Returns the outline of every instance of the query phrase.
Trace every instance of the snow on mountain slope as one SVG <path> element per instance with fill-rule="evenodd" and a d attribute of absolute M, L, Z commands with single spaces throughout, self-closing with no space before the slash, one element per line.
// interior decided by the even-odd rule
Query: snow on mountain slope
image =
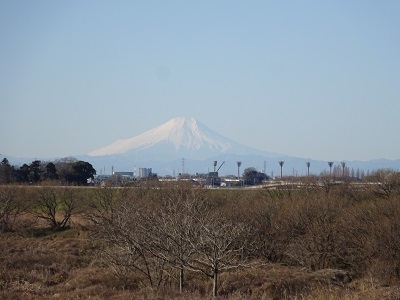
<path fill-rule="evenodd" d="M 156 154 L 160 155 L 162 154 L 169 157 L 180 155 L 191 156 L 194 158 L 206 158 L 211 155 L 231 152 L 237 154 L 242 154 L 260 152 L 260 151 L 241 145 L 213 131 L 193 118 L 181 117 L 171 119 L 171 120 L 157 127 L 132 138 L 117 141 L 109 145 L 89 153 L 89 156 L 99 156 L 129 154 L 137 154 L 145 152 L 154 156 Z"/>

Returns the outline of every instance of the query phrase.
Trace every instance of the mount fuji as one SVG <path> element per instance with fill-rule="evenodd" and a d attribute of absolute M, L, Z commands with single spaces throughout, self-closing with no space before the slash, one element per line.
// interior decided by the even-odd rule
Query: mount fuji
<path fill-rule="evenodd" d="M 134 157 L 138 159 L 166 161 L 183 157 L 189 159 L 202 160 L 223 154 L 250 155 L 260 155 L 277 156 L 273 153 L 268 153 L 245 146 L 231 140 L 223 136 L 207 127 L 193 118 L 187 117 L 177 117 L 153 129 L 147 131 L 137 136 L 128 139 L 118 140 L 111 144 L 91 152 L 88 155 L 93 157 L 118 155 Z"/>
<path fill-rule="evenodd" d="M 163 124 L 134 137 L 120 140 L 77 158 L 90 162 L 99 174 L 111 174 L 111 170 L 118 171 L 131 171 L 141 167 L 150 168 L 160 175 L 174 175 L 178 173 L 205 173 L 213 170 L 213 161 L 224 162 L 224 167 L 220 170 L 221 175 L 238 174 L 237 161 L 243 162 L 241 171 L 248 167 L 253 167 L 272 175 L 280 173 L 278 161 L 285 161 L 283 175 L 306 175 L 306 162 L 311 162 L 311 170 L 314 174 L 327 170 L 328 166 L 326 161 L 315 160 L 290 156 L 259 150 L 242 145 L 212 130 L 195 119 L 190 117 L 174 118 Z M 400 160 L 390 160 L 380 159 L 366 162 L 354 161 L 345 164 L 351 168 L 359 168 L 365 170 L 371 170 L 379 168 L 400 168 Z M 340 165 L 340 162 L 334 162 L 335 165 Z"/>
<path fill-rule="evenodd" d="M 154 172 L 157 172 L 162 175 L 167 174 L 171 174 L 176 171 L 181 172 L 208 172 L 205 166 L 214 160 L 227 161 L 224 167 L 224 171 L 234 175 L 237 171 L 236 161 L 246 158 L 255 157 L 262 164 L 262 158 L 273 158 L 285 156 L 275 153 L 262 151 L 243 145 L 223 136 L 209 128 L 192 117 L 178 117 L 172 119 L 161 125 L 132 138 L 118 140 L 111 144 L 95 150 L 87 154 L 84 158 L 92 163 L 97 170 L 102 170 L 104 165 L 108 168 L 112 165 L 115 170 L 123 171 L 130 170 L 135 166 L 140 167 L 152 167 Z M 186 163 L 187 169 L 182 165 L 183 159 Z M 228 159 L 230 161 L 231 167 L 229 167 Z"/>

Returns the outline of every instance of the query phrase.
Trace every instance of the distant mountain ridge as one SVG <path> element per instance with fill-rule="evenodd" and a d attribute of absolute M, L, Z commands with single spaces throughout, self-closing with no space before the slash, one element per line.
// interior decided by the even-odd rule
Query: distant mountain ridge
<path fill-rule="evenodd" d="M 303 175 L 307 174 L 306 162 L 311 162 L 310 173 L 315 174 L 330 170 L 326 161 L 296 157 L 259 150 L 242 145 L 210 129 L 193 118 L 187 117 L 174 118 L 163 124 L 134 137 L 117 141 L 111 144 L 93 151 L 86 155 L 73 155 L 78 159 L 90 162 L 97 171 L 97 174 L 110 174 L 114 171 L 134 171 L 141 167 L 152 168 L 154 172 L 162 176 L 167 175 L 176 175 L 182 172 L 191 174 L 208 172 L 213 170 L 213 162 L 218 160 L 218 166 L 225 162 L 219 173 L 223 175 L 236 175 L 238 171 L 237 160 L 242 162 L 240 172 L 249 167 L 254 167 L 261 171 L 265 171 L 268 175 L 275 176 L 281 172 L 277 161 L 284 161 L 283 175 Z M 346 167 L 353 169 L 360 169 L 366 172 L 382 168 L 400 169 L 400 159 L 395 160 L 383 159 L 376 159 L 367 161 L 346 161 Z M 19 158 L 6 155 L 2 156 L 9 158 L 10 163 L 18 165 L 28 163 L 39 158 Z M 340 161 L 334 161 L 334 165 L 340 165 Z"/>
<path fill-rule="evenodd" d="M 118 140 L 111 144 L 93 151 L 86 155 L 79 156 L 80 159 L 91 162 L 99 174 L 104 173 L 111 174 L 111 170 L 118 171 L 131 171 L 141 167 L 151 167 L 156 174 L 163 175 L 172 175 L 184 172 L 193 174 L 197 173 L 205 173 L 213 170 L 213 161 L 217 160 L 219 166 L 224 160 L 225 164 L 221 167 L 220 174 L 238 174 L 236 161 L 242 161 L 241 172 L 248 167 L 254 167 L 261 171 L 265 170 L 268 175 L 276 175 L 281 171 L 277 161 L 284 160 L 283 175 L 305 175 L 307 171 L 306 162 L 311 162 L 310 172 L 314 174 L 329 170 L 327 162 L 308 158 L 301 158 L 259 150 L 242 145 L 212 130 L 195 119 L 190 117 L 177 117 L 159 126 L 132 138 Z M 400 169 L 400 160 L 379 159 L 367 161 L 346 161 L 346 166 L 355 169 L 359 168 L 368 171 L 380 168 L 387 168 Z M 334 165 L 340 165 L 340 162 L 334 161 Z"/>
<path fill-rule="evenodd" d="M 271 156 L 274 153 L 268 153 L 245 146 L 231 140 L 212 130 L 195 119 L 190 117 L 177 117 L 155 128 L 134 137 L 117 141 L 111 144 L 93 151 L 87 155 L 94 157 L 115 155 L 134 156 L 141 159 L 155 159 L 160 161 L 164 161 L 184 157 L 191 159 L 206 159 L 213 156 L 227 153 L 243 155 L 256 154 L 263 155 L 267 154 Z"/>

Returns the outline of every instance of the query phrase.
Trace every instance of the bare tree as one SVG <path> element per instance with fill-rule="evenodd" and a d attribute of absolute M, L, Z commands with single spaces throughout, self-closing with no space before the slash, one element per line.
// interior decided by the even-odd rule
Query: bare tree
<path fill-rule="evenodd" d="M 342 234 L 339 220 L 343 210 L 346 206 L 348 202 L 341 198 L 328 197 L 326 194 L 320 194 L 316 190 L 314 194 L 307 197 L 300 196 L 286 201 L 284 209 L 281 211 L 282 215 L 280 216 L 281 228 L 286 228 L 281 232 L 287 239 L 287 245 L 286 254 L 297 263 L 313 270 L 328 268 L 336 266 L 339 259 L 341 250 L 339 240 Z"/>
<path fill-rule="evenodd" d="M 157 205 L 148 217 L 149 224 L 147 233 L 150 234 L 149 239 L 151 241 L 151 250 L 154 255 L 164 260 L 171 266 L 179 271 L 179 289 L 182 293 L 184 285 L 184 271 L 190 263 L 197 250 L 197 243 L 200 233 L 194 216 L 200 211 L 205 204 L 204 200 L 205 194 L 203 190 L 191 187 L 191 185 L 186 183 L 182 183 L 175 186 L 163 186 L 156 195 L 154 200 Z"/>
<path fill-rule="evenodd" d="M 161 257 L 153 255 L 151 229 L 148 217 L 152 208 L 149 203 L 146 202 L 149 190 L 145 188 L 131 189 L 125 188 L 119 189 L 115 189 L 111 187 L 104 188 L 99 188 L 95 193 L 94 201 L 91 201 L 91 211 L 87 214 L 87 218 L 94 224 L 93 229 L 93 237 L 104 242 L 106 246 L 102 252 L 105 263 L 111 267 L 115 274 L 119 276 L 134 273 L 138 274 L 144 284 L 146 281 L 150 287 L 154 288 L 160 286 L 165 277 L 164 266 L 166 262 Z"/>
<path fill-rule="evenodd" d="M 144 277 L 152 288 L 160 286 L 164 278 L 163 268 L 166 261 L 161 258 L 153 255 L 151 245 L 152 242 L 146 229 L 147 227 L 143 221 L 142 216 L 147 214 L 145 207 L 139 207 L 131 202 L 126 202 L 118 207 L 112 220 L 112 223 L 109 223 L 105 231 L 107 235 L 109 246 L 105 252 L 106 256 L 115 268 L 119 270 L 126 270 L 135 272 Z"/>
<path fill-rule="evenodd" d="M 13 231 L 16 220 L 18 216 L 19 216 L 27 210 L 29 205 L 22 197 L 25 191 L 24 189 L 10 186 L 0 186 L 0 231 L 4 232 Z"/>
<path fill-rule="evenodd" d="M 279 262 L 282 258 L 282 236 L 280 230 L 276 225 L 277 221 L 277 215 L 285 199 L 284 199 L 288 194 L 280 194 L 275 190 L 272 191 L 268 190 L 259 190 L 256 195 L 247 193 L 248 194 L 242 203 L 245 202 L 238 209 L 240 214 L 244 215 L 241 219 L 250 226 L 249 234 L 250 236 L 250 240 L 246 247 L 247 255 L 252 258 L 260 258 L 268 260 L 270 262 Z"/>
<path fill-rule="evenodd" d="M 365 180 L 373 184 L 367 185 L 367 189 L 370 190 L 377 195 L 387 197 L 394 195 L 398 195 L 400 192 L 400 173 L 390 169 L 379 169 L 372 172 Z"/>
<path fill-rule="evenodd" d="M 71 217 L 77 208 L 78 198 L 77 200 L 78 194 L 75 189 L 68 187 L 55 187 L 46 186 L 42 187 L 38 187 L 34 196 L 34 206 L 31 211 L 33 215 L 47 222 L 53 230 L 62 230 L 67 228 L 70 224 Z"/>
<path fill-rule="evenodd" d="M 248 229 L 246 225 L 240 222 L 234 222 L 227 219 L 222 213 L 208 212 L 197 217 L 200 233 L 197 248 L 197 252 L 190 267 L 191 269 L 199 271 L 211 278 L 213 282 L 212 295 L 216 298 L 218 289 L 218 282 L 219 274 L 228 270 L 248 266 L 247 259 L 243 254 L 245 246 L 247 242 L 246 237 L 246 233 Z"/>

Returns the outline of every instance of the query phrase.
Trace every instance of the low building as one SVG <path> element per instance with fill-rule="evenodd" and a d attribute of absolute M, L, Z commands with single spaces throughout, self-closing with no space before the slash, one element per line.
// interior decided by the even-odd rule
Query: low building
<path fill-rule="evenodd" d="M 113 175 L 117 177 L 128 178 L 133 179 L 134 175 L 134 172 L 113 172 Z"/>

